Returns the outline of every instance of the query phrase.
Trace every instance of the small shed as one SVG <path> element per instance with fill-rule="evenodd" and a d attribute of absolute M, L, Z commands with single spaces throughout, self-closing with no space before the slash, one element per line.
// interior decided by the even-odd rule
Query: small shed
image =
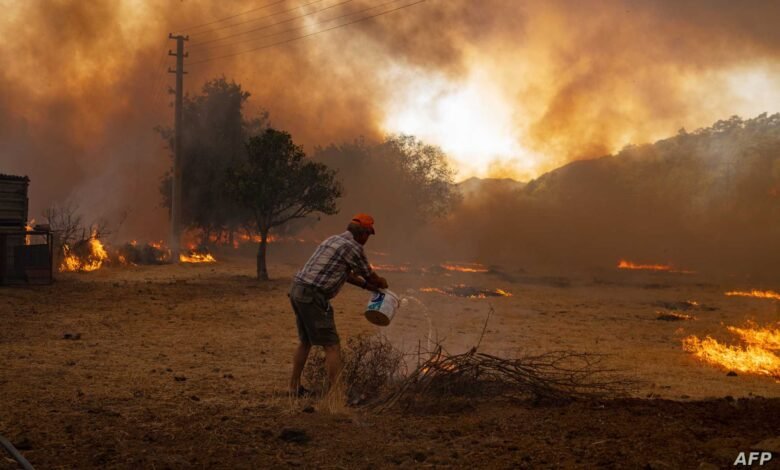
<path fill-rule="evenodd" d="M 52 235 L 48 227 L 44 226 L 29 227 L 28 222 L 29 210 L 28 189 L 30 181 L 28 177 L 0 174 L 0 285 L 28 283 L 36 284 L 49 283 L 53 280 L 53 244 Z"/>

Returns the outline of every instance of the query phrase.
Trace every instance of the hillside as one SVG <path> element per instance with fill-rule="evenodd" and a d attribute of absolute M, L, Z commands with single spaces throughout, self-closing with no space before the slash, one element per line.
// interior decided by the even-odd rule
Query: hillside
<path fill-rule="evenodd" d="M 498 191 L 467 202 L 451 221 L 456 226 L 467 223 L 477 239 L 468 245 L 476 248 L 479 259 L 513 257 L 517 260 L 562 263 L 581 262 L 589 265 L 610 266 L 623 257 L 649 262 L 664 262 L 696 269 L 743 270 L 757 273 L 771 271 L 780 258 L 780 114 L 745 120 L 735 117 L 690 133 L 682 130 L 675 136 L 651 144 L 627 147 L 616 154 L 596 159 L 573 162 L 529 182 L 518 191 Z M 486 216 L 495 213 L 511 214 L 511 218 Z M 467 181 L 461 184 L 471 189 L 477 183 Z"/>

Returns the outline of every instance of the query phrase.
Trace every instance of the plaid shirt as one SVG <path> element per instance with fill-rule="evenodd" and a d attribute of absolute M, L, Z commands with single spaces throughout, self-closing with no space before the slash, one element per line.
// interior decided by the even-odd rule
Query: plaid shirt
<path fill-rule="evenodd" d="M 336 296 L 346 280 L 349 271 L 366 278 L 371 275 L 372 270 L 361 245 L 355 241 L 353 236 L 348 230 L 338 235 L 331 236 L 321 243 L 304 266 L 294 277 L 295 282 L 316 287 L 322 290 L 329 299 Z"/>

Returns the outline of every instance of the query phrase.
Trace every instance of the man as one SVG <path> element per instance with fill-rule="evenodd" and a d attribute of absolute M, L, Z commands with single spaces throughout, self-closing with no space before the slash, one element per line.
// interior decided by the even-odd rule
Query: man
<path fill-rule="evenodd" d="M 304 396 L 311 393 L 301 385 L 301 376 L 312 345 L 324 346 L 326 367 L 331 387 L 338 382 L 342 366 L 340 352 L 340 340 L 336 330 L 333 311 L 329 300 L 336 296 L 345 282 L 373 291 L 389 287 L 387 281 L 373 271 L 365 255 L 363 248 L 371 235 L 376 234 L 373 227 L 374 219 L 369 215 L 361 213 L 356 215 L 347 226 L 347 231 L 330 237 L 321 243 L 301 270 L 295 275 L 289 295 L 295 315 L 299 339 L 299 344 L 293 358 L 293 368 L 289 392 L 295 396 Z"/>

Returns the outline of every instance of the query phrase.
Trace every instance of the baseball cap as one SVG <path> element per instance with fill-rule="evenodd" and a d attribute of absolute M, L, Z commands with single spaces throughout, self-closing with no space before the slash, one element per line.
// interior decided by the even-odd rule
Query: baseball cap
<path fill-rule="evenodd" d="M 367 214 L 363 213 L 359 213 L 352 218 L 352 222 L 356 223 L 365 228 L 369 229 L 371 234 L 375 234 L 375 231 L 373 227 L 374 221 L 373 217 Z"/>

